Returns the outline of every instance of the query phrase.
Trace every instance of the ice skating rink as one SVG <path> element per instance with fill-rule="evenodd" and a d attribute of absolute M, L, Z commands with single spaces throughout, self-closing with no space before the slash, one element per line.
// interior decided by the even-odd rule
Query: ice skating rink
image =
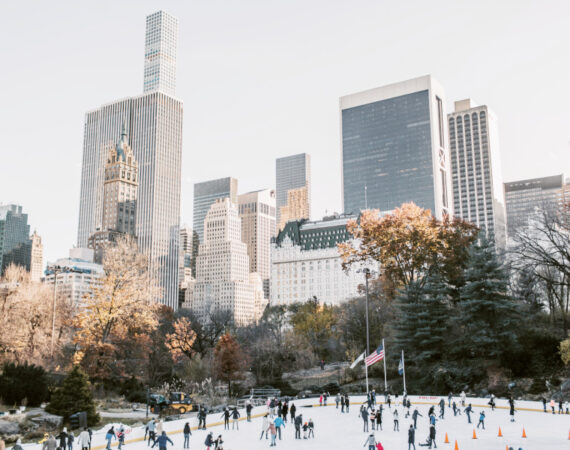
<path fill-rule="evenodd" d="M 508 403 L 505 399 L 497 399 L 497 408 L 493 412 L 487 404 L 487 399 L 468 398 L 467 403 L 473 404 L 472 424 L 467 424 L 467 415 L 454 416 L 452 409 L 447 407 L 447 397 L 446 402 L 445 420 L 438 419 L 436 425 L 437 434 L 436 441 L 438 448 L 454 450 L 456 440 L 459 450 L 504 450 L 508 447 L 526 450 L 570 449 L 570 415 L 561 415 L 543 412 L 542 403 L 516 401 L 515 423 L 510 422 Z M 368 433 L 363 433 L 363 420 L 358 417 L 360 404 L 364 401 L 364 397 L 351 397 L 350 413 L 341 414 L 340 409 L 336 409 L 333 396 L 326 407 L 319 407 L 316 399 L 293 401 L 297 408 L 297 414 L 303 414 L 303 422 L 313 419 L 315 426 L 315 439 L 294 440 L 295 429 L 290 422 L 286 424 L 281 441 L 277 440 L 276 448 L 285 450 L 296 449 L 328 450 L 333 449 L 362 449 Z M 261 414 L 265 413 L 265 407 L 256 407 L 252 413 L 254 417 L 250 423 L 243 418 L 239 423 L 239 430 L 224 430 L 219 413 L 208 417 L 208 430 L 196 430 L 197 421 L 195 417 L 164 423 L 164 429 L 174 443 L 172 449 L 183 449 L 182 428 L 187 420 L 191 426 L 190 449 L 205 449 L 204 440 L 211 430 L 216 438 L 220 433 L 224 439 L 223 450 L 252 450 L 269 448 L 270 440 L 260 439 L 262 424 Z M 401 404 L 390 409 L 384 404 L 383 431 L 374 431 L 376 438 L 381 442 L 385 450 L 407 449 L 408 429 L 413 420 L 404 418 L 405 413 Z M 427 415 L 430 406 L 439 402 L 441 397 L 409 396 L 412 403 L 411 412 L 416 406 L 423 417 L 418 417 L 416 436 L 416 449 L 423 449 L 417 444 L 426 442 L 429 426 Z M 125 450 L 145 450 L 148 444 L 142 441 L 144 427 L 132 429 L 127 437 Z M 93 450 L 103 449 L 106 427 L 93 435 Z M 393 431 L 393 409 L 398 408 L 400 419 L 400 432 Z M 486 413 L 485 430 L 476 427 L 481 409 Z M 435 406 L 436 417 L 439 417 L 439 407 Z M 444 444 L 446 432 L 450 443 Z M 500 426 L 503 437 L 497 437 Z M 459 398 L 455 398 L 456 404 L 460 404 Z M 472 438 L 475 429 L 477 439 Z M 523 427 L 527 437 L 523 438 Z M 241 410 L 241 414 L 245 417 L 245 411 Z M 38 446 L 25 446 L 31 449 Z M 377 399 L 382 402 L 383 397 Z"/>

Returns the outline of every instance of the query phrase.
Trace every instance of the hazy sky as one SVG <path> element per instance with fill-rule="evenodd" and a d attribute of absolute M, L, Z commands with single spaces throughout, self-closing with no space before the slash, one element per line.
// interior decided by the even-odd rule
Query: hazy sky
<path fill-rule="evenodd" d="M 46 259 L 52 261 L 67 254 L 77 237 L 84 113 L 110 101 L 142 93 L 145 16 L 162 8 L 179 19 L 178 77 L 177 94 L 184 102 L 182 221 L 191 224 L 193 182 L 228 176 L 238 177 L 240 192 L 274 186 L 275 157 L 307 151 L 312 157 L 313 219 L 340 209 L 339 96 L 431 73 L 446 89 L 448 112 L 456 100 L 468 97 L 493 109 L 498 116 L 504 181 L 570 172 L 570 1 L 419 1 L 311 0 L 69 1 L 19 1 L 2 1 L 0 33 L 2 69 L 0 75 L 0 202 L 22 203 L 32 226 L 43 236 Z"/>

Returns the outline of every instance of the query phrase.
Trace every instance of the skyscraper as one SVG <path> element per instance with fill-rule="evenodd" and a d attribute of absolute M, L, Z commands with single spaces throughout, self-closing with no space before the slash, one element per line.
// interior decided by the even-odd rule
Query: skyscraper
<path fill-rule="evenodd" d="M 86 247 L 89 236 L 102 228 L 105 164 L 109 150 L 114 144 L 124 124 L 127 130 L 127 140 L 130 144 L 139 166 L 135 232 L 140 249 L 149 256 L 150 270 L 156 273 L 163 291 L 162 302 L 174 308 L 178 305 L 178 269 L 183 109 L 182 102 L 173 96 L 175 79 L 173 75 L 176 65 L 176 20 L 162 11 L 150 16 L 147 21 L 145 59 L 145 95 L 116 101 L 86 113 L 84 139 L 78 239 L 78 247 Z"/>
<path fill-rule="evenodd" d="M 30 250 L 29 237 L 30 227 L 28 224 L 28 215 L 24 213 L 21 205 L 9 204 L 7 205 L 0 205 L 0 275 L 3 275 L 6 268 L 11 264 L 19 265 L 30 271 Z"/>
<path fill-rule="evenodd" d="M 430 209 L 433 215 L 439 218 L 452 211 L 449 177 L 449 166 L 444 89 L 429 75 L 345 96 L 340 98 L 341 130 L 342 207 L 346 213 L 358 214 L 362 209 L 371 208 L 390 211 L 404 203 L 412 201 L 421 207 Z"/>
<path fill-rule="evenodd" d="M 507 224 L 508 237 L 512 237 L 520 227 L 527 226 L 529 217 L 538 209 L 543 210 L 549 213 L 555 213 L 561 206 L 563 196 L 564 178 L 563 174 L 558 175 L 510 182 L 504 184 L 506 204 Z"/>
<path fill-rule="evenodd" d="M 469 99 L 455 102 L 455 112 L 448 114 L 452 179 L 454 215 L 469 221 L 477 225 L 497 247 L 502 248 L 506 247 L 506 223 L 503 185 L 500 161 L 498 133 L 496 117 L 492 111 L 486 106 L 477 106 Z"/>
<path fill-rule="evenodd" d="M 311 210 L 310 205 L 311 186 L 310 154 L 302 153 L 276 159 L 276 217 L 278 226 L 281 227 L 283 221 L 292 220 L 309 219 Z M 298 189 L 293 197 L 296 199 L 296 208 L 288 207 L 288 196 L 289 190 Z M 282 212 L 283 207 L 289 208 Z M 287 215 L 282 219 L 283 212 Z M 300 216 L 295 215 L 300 212 Z"/>
<path fill-rule="evenodd" d="M 180 269 L 179 278 L 180 283 L 185 280 L 186 275 L 190 269 L 193 258 L 195 258 L 194 232 L 193 232 L 192 228 L 185 224 L 180 228 L 180 248 L 179 265 Z M 191 272 L 189 275 L 191 276 Z"/>
<path fill-rule="evenodd" d="M 41 238 L 35 230 L 30 237 L 30 276 L 32 281 L 38 282 L 41 280 L 43 273 L 43 247 Z"/>
<path fill-rule="evenodd" d="M 258 273 L 262 280 L 264 289 L 265 298 L 269 299 L 269 282 L 271 271 L 271 240 L 275 233 L 275 190 L 266 189 L 239 195 L 238 200 L 238 209 L 241 220 L 241 239 L 247 246 L 247 250 L 249 258 L 249 271 Z"/>
<path fill-rule="evenodd" d="M 197 260 L 197 276 L 189 306 L 192 311 L 203 321 L 207 321 L 209 314 L 222 311 L 230 311 L 236 324 L 245 325 L 257 319 L 264 305 L 262 284 L 258 274 L 250 274 L 247 246 L 241 239 L 241 222 L 236 205 L 227 197 L 215 201 L 208 211 L 204 224 L 204 241 L 200 245 Z"/>
<path fill-rule="evenodd" d="M 211 180 L 194 184 L 193 215 L 193 228 L 197 235 L 200 243 L 204 242 L 204 222 L 206 215 L 210 208 L 218 199 L 229 198 L 233 204 L 237 204 L 237 198 L 238 182 L 236 178 L 227 177 L 225 178 Z"/>

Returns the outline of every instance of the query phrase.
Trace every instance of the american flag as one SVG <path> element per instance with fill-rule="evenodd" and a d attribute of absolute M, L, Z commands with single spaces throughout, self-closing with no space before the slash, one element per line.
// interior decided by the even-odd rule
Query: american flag
<path fill-rule="evenodd" d="M 378 361 L 382 360 L 384 357 L 384 351 L 382 343 L 377 349 L 368 356 L 366 357 L 365 362 L 366 366 L 369 366 L 373 364 Z"/>

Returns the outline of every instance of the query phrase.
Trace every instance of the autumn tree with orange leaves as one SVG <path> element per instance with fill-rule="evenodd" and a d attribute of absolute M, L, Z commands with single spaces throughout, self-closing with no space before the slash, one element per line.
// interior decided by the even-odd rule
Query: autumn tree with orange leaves
<path fill-rule="evenodd" d="M 478 230 L 476 226 L 461 219 L 445 216 L 442 221 L 432 216 L 431 211 L 419 207 L 413 203 L 406 203 L 389 214 L 383 215 L 377 210 L 367 210 L 362 212 L 359 221 L 351 220 L 346 227 L 356 240 L 339 244 L 339 250 L 343 259 L 344 269 L 355 263 L 376 261 L 380 263 L 382 275 L 385 279 L 387 285 L 404 288 L 415 282 L 422 283 L 426 276 L 436 271 L 443 274 L 451 286 L 460 286 L 462 277 L 462 269 L 468 257 L 469 246 L 477 238 Z"/>
<path fill-rule="evenodd" d="M 229 332 L 221 336 L 214 350 L 214 371 L 218 379 L 228 384 L 228 394 L 231 398 L 232 393 L 231 389 L 232 381 L 242 379 L 242 372 L 248 367 L 249 359 L 247 355 L 242 349 L 238 342 Z"/>
<path fill-rule="evenodd" d="M 170 352 L 174 361 L 180 360 L 182 356 L 186 356 L 190 360 L 196 353 L 194 346 L 196 340 L 196 333 L 193 329 L 191 321 L 186 317 L 179 317 L 173 324 L 173 332 L 166 335 L 166 345 Z"/>
<path fill-rule="evenodd" d="M 156 300 L 161 296 L 161 290 L 149 267 L 148 257 L 140 253 L 133 238 L 125 236 L 106 249 L 103 264 L 105 275 L 100 285 L 93 289 L 93 295 L 85 299 L 85 303 L 73 321 L 77 330 L 74 341 L 78 349 L 75 356 L 75 362 L 80 364 L 91 377 L 97 379 L 111 379 L 118 376 L 131 375 L 142 370 L 138 367 L 127 367 L 134 361 L 144 361 L 148 355 L 150 343 L 150 334 L 158 325 L 157 314 L 159 306 Z"/>

